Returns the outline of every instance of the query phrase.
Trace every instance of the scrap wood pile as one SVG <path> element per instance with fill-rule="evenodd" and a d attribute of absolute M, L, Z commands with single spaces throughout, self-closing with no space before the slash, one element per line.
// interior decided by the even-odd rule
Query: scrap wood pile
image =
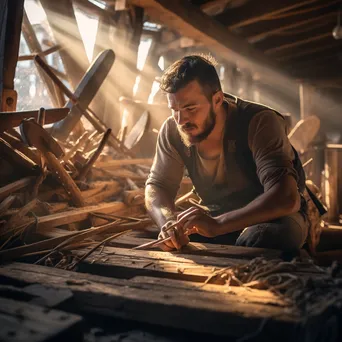
<path fill-rule="evenodd" d="M 52 138 L 47 129 L 43 128 L 44 119 L 51 112 L 41 109 L 38 114 L 41 125 L 34 119 L 38 111 L 32 111 L 30 115 L 22 113 L 21 117 L 34 117 L 20 122 L 20 132 L 3 124 L 0 139 L 1 159 L 0 218 L 0 256 L 3 260 L 16 258 L 25 255 L 46 252 L 60 247 L 64 249 L 70 245 L 95 243 L 89 239 L 100 234 L 112 234 L 132 229 L 140 229 L 152 224 L 146 217 L 144 207 L 144 185 L 152 160 L 148 159 L 133 159 L 119 146 L 107 145 L 108 139 L 112 135 L 109 128 L 105 133 L 84 130 L 80 136 L 71 133 L 66 141 L 62 142 Z"/>

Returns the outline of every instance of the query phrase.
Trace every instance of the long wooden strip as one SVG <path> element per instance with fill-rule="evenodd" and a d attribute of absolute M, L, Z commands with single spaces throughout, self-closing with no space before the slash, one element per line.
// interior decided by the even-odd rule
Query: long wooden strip
<path fill-rule="evenodd" d="M 96 167 L 101 168 L 115 168 L 124 166 L 129 165 L 141 165 L 139 164 L 151 166 L 153 161 L 153 159 L 143 158 L 141 159 L 123 159 L 113 160 L 102 162 L 100 161 L 95 164 Z"/>
<path fill-rule="evenodd" d="M 110 202 L 97 205 L 88 206 L 71 210 L 66 212 L 62 212 L 50 215 L 34 218 L 29 218 L 22 221 L 22 226 L 35 223 L 36 227 L 36 232 L 44 235 L 44 231 L 51 229 L 53 227 L 69 224 L 75 222 L 79 222 L 88 218 L 90 214 L 94 212 L 105 213 L 115 213 L 119 215 L 121 214 L 130 213 L 130 211 L 134 210 L 134 207 L 128 208 L 124 203 L 120 202 Z M 8 236 L 3 236 L 3 238 L 8 238 Z M 21 225 L 16 228 L 20 229 Z"/>
<path fill-rule="evenodd" d="M 17 164 L 19 166 L 28 170 L 33 170 L 33 169 L 38 167 L 36 163 L 23 153 L 20 151 L 14 148 L 5 140 L 1 138 L 0 139 L 0 152 L 3 158 L 13 163 Z"/>
<path fill-rule="evenodd" d="M 240 337 L 257 331 L 263 321 L 267 319 L 267 340 L 279 339 L 279 331 L 282 331 L 283 340 L 294 338 L 299 333 L 296 327 L 301 321 L 300 315 L 286 311 L 281 307 L 243 302 L 234 295 L 227 293 L 215 293 L 207 291 L 187 291 L 187 289 L 149 289 L 136 283 L 131 285 L 127 280 L 117 279 L 65 271 L 33 265 L 12 264 L 0 268 L 0 276 L 4 279 L 29 283 L 39 283 L 48 287 L 69 289 L 73 292 L 75 305 L 82 312 L 95 313 L 113 317 L 120 317 L 160 325 L 185 329 L 193 331 Z"/>
<path fill-rule="evenodd" d="M 263 248 L 243 247 L 231 245 L 212 244 L 208 243 L 202 243 L 190 242 L 190 244 L 182 249 L 182 253 L 193 255 L 203 255 L 219 257 L 225 257 L 245 259 L 251 259 L 257 257 L 264 257 L 270 259 L 280 258 L 282 254 L 280 250 L 267 249 Z M 131 248 L 139 245 L 145 243 L 156 240 L 138 237 L 135 237 L 131 235 L 123 236 L 109 243 L 110 246 L 116 247 Z"/>
<path fill-rule="evenodd" d="M 14 192 L 15 192 L 24 188 L 33 183 L 34 177 L 26 177 L 19 180 L 9 184 L 0 188 L 0 200 L 2 200 Z"/>
<path fill-rule="evenodd" d="M 96 235 L 106 233 L 118 233 L 126 230 L 133 229 L 140 229 L 144 228 L 148 224 L 150 220 L 137 222 L 121 224 L 114 223 L 110 223 L 99 227 L 94 227 L 81 231 L 69 233 L 68 234 L 34 243 L 14 248 L 2 251 L 0 251 L 0 260 L 5 261 L 20 257 L 26 254 L 52 249 L 64 242 L 70 240 L 70 243 L 74 243 L 82 241 L 85 239 L 90 238 Z"/>
<path fill-rule="evenodd" d="M 9 112 L 0 112 L 0 132 L 13 127 L 19 126 L 22 120 L 30 118 L 38 119 L 38 110 L 31 111 Z M 45 124 L 49 124 L 54 123 L 61 120 L 66 117 L 70 110 L 69 108 L 54 108 L 50 109 L 46 109 L 46 113 Z"/>

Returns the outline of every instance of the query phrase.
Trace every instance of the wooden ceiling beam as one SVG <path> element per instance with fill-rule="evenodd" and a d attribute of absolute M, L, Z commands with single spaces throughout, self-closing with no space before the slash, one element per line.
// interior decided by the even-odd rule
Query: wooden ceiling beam
<path fill-rule="evenodd" d="M 302 7 L 320 1 L 318 0 L 284 0 L 280 3 L 277 1 L 273 1 L 265 0 L 263 1 L 257 1 L 249 2 L 245 5 L 228 11 L 215 17 L 216 20 L 232 29 L 238 28 L 253 24 L 265 19 L 267 17 L 278 15 L 282 13 Z"/>
<path fill-rule="evenodd" d="M 289 31 L 299 29 L 303 26 L 312 25 L 316 25 L 317 23 L 329 21 L 336 20 L 337 14 L 339 12 L 333 11 L 334 12 L 329 12 L 325 14 L 313 17 L 305 15 L 306 19 L 297 20 L 294 22 L 289 23 L 287 19 L 287 24 L 279 25 L 279 21 L 272 23 L 268 22 L 263 25 L 261 23 L 254 29 L 252 34 L 246 34 L 244 31 L 243 36 L 247 36 L 247 40 L 251 43 L 255 43 L 262 40 L 272 36 L 281 34 L 285 31 Z M 260 25 L 263 28 L 259 29 Z"/>
<path fill-rule="evenodd" d="M 332 49 L 338 47 L 342 47 L 342 42 L 340 41 L 333 41 L 326 44 L 317 46 L 316 44 L 312 45 L 314 46 L 305 50 L 301 49 L 301 50 L 297 52 L 293 52 L 286 55 L 279 56 L 277 59 L 280 62 L 284 62 L 293 61 L 301 57 L 307 56 L 314 55 L 318 52 L 323 51 L 327 51 L 327 54 L 330 49 Z"/>
<path fill-rule="evenodd" d="M 268 51 L 274 49 L 279 49 L 280 52 L 288 48 L 291 48 L 303 45 L 311 42 L 311 39 L 316 42 L 316 37 L 320 37 L 326 35 L 322 38 L 329 38 L 333 39 L 332 33 L 332 29 L 335 23 L 326 19 L 317 26 L 313 25 L 308 25 L 304 27 L 303 32 L 289 31 L 286 33 L 269 38 L 254 44 L 256 48 L 262 51 Z M 318 41 L 321 38 L 317 38 Z"/>
<path fill-rule="evenodd" d="M 317 52 L 311 57 L 305 56 L 304 58 L 291 62 L 288 69 L 292 75 L 293 72 L 297 74 L 307 69 L 311 69 L 324 63 L 334 62 L 339 61 L 342 63 L 342 53 L 341 46 L 339 46 L 330 49 L 328 53 L 324 50 Z"/>
<path fill-rule="evenodd" d="M 157 18 L 164 23 L 165 26 L 178 32 L 182 35 L 203 43 L 208 49 L 213 51 L 219 55 L 226 61 L 237 61 L 240 67 L 249 69 L 265 78 L 283 80 L 282 85 L 290 80 L 278 67 L 276 63 L 242 39 L 230 32 L 223 26 L 210 17 L 205 14 L 198 8 L 185 1 L 176 0 L 172 1 L 166 0 L 132 0 L 132 4 L 145 8 L 146 12 L 153 20 Z"/>
<path fill-rule="evenodd" d="M 296 41 L 282 45 L 272 48 L 269 49 L 263 52 L 267 55 L 275 55 L 285 50 L 300 46 L 306 44 L 319 41 L 329 37 L 329 38 L 333 39 L 331 32 L 327 32 L 327 33 L 322 34 L 308 38 L 302 40 Z"/>

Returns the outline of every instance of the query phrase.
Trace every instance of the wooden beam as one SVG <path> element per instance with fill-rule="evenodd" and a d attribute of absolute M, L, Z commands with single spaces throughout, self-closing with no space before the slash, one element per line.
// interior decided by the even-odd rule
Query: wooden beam
<path fill-rule="evenodd" d="M 247 38 L 250 43 L 254 43 L 262 40 L 271 36 L 280 34 L 285 31 L 289 31 L 293 30 L 295 31 L 303 26 L 308 27 L 313 24 L 314 25 L 322 21 L 326 22 L 329 21 L 336 20 L 337 12 L 333 11 L 332 13 L 331 11 L 325 14 L 320 13 L 320 15 L 312 17 L 312 14 L 308 15 L 303 15 L 301 19 L 297 17 L 295 22 L 286 20 L 286 23 L 280 24 L 279 20 L 271 21 L 267 21 L 258 23 L 257 27 L 253 27 L 249 32 L 244 30 L 242 33 L 243 36 L 247 36 Z"/>
<path fill-rule="evenodd" d="M 3 84 L 4 88 L 10 89 L 14 89 L 14 80 L 16 65 L 17 64 L 16 60 L 18 56 L 19 49 L 20 37 L 23 14 L 24 0 L 20 0 L 16 1 L 7 1 L 8 5 L 7 14 L 7 20 L 4 39 L 5 39 L 4 54 L 3 79 Z M 6 3 L 6 0 L 1 3 Z"/>
<path fill-rule="evenodd" d="M 51 47 L 46 50 L 45 50 L 40 53 L 37 53 L 41 56 L 46 56 L 55 52 L 61 49 L 62 48 L 58 45 L 56 45 Z M 29 55 L 22 55 L 18 57 L 18 61 L 33 60 L 36 55 L 37 54 L 31 54 Z"/>
<path fill-rule="evenodd" d="M 331 38 L 332 41 L 332 36 L 331 32 L 327 32 L 327 33 L 322 34 L 308 38 L 301 40 L 289 43 L 272 48 L 265 51 L 265 54 L 269 55 L 273 55 L 278 53 L 284 50 L 296 47 L 310 43 L 315 42 L 322 40 L 326 38 Z"/>
<path fill-rule="evenodd" d="M 230 32 L 218 22 L 206 15 L 197 8 L 189 3 L 181 1 L 155 0 L 133 0 L 132 2 L 139 6 L 145 7 L 147 13 L 153 19 L 162 20 L 165 25 L 183 35 L 203 43 L 210 49 L 214 51 L 224 59 L 231 61 L 237 61 L 241 67 L 245 67 L 259 73 L 263 77 L 272 81 L 276 80 L 284 86 L 288 86 L 290 79 L 280 72 L 277 64 L 272 60 L 243 40 L 239 37 Z"/>
<path fill-rule="evenodd" d="M 311 38 L 320 36 L 323 34 L 327 34 L 327 37 L 333 38 L 331 33 L 334 22 L 337 18 L 330 17 L 331 21 L 326 19 L 317 23 L 314 25 L 306 25 L 297 31 L 285 31 L 279 35 L 269 37 L 261 41 L 254 43 L 255 47 L 263 51 L 282 46 L 286 46 L 288 44 L 297 43 L 299 44 L 294 46 L 301 46 L 302 44 L 306 44 L 306 41 Z"/>
<path fill-rule="evenodd" d="M 341 42 L 339 41 L 332 41 L 332 42 L 322 45 L 316 46 L 318 45 L 314 44 L 313 47 L 306 50 L 301 50 L 297 52 L 291 53 L 287 55 L 283 55 L 278 57 L 277 58 L 278 61 L 283 62 L 296 59 L 299 57 L 307 56 L 310 55 L 314 55 L 316 52 L 321 51 L 327 51 L 334 48 L 342 46 Z"/>
<path fill-rule="evenodd" d="M 26 177 L 12 183 L 6 185 L 0 188 L 0 200 L 2 200 L 4 199 L 11 194 L 24 188 L 32 184 L 34 180 L 34 177 Z"/>
<path fill-rule="evenodd" d="M 0 84 L 0 111 L 5 111 L 16 110 L 17 98 L 17 94 L 14 88 L 14 80 L 18 54 L 19 52 L 20 37 L 24 5 L 24 0 L 19 0 L 17 1 L 2 1 L 0 7 Z"/>
<path fill-rule="evenodd" d="M 166 287 L 155 285 L 151 282 L 146 284 L 142 282 L 119 279 L 66 271 L 54 268 L 34 265 L 14 263 L 0 268 L 0 275 L 9 285 L 11 282 L 28 284 L 37 283 L 48 287 L 68 289 L 73 293 L 73 302 L 78 310 L 84 313 L 94 313 L 112 317 L 116 317 L 204 333 L 239 337 L 250 336 L 260 329 L 261 323 L 267 321 L 267 332 L 260 332 L 260 338 L 266 337 L 270 341 L 279 338 L 279 331 L 282 331 L 281 340 L 287 340 L 310 331 L 315 338 L 318 332 L 310 330 L 314 321 L 319 326 L 314 318 L 308 318 L 299 333 L 298 326 L 302 322 L 302 317 L 295 307 L 293 311 L 284 310 L 284 306 L 270 305 L 261 302 L 260 294 L 256 301 L 253 294 L 258 292 L 253 289 L 249 291 L 249 299 L 241 300 L 236 294 L 206 291 L 205 287 L 196 290 L 189 282 L 187 286 L 172 287 L 165 282 Z M 273 295 L 270 300 L 274 303 Z"/>
<path fill-rule="evenodd" d="M 257 23 L 267 18 L 292 10 L 320 1 L 320 0 L 304 0 L 299 1 L 295 0 L 284 0 L 280 3 L 276 1 L 270 1 L 266 0 L 262 1 L 257 1 L 249 2 L 243 6 L 241 6 L 235 9 L 232 9 L 214 18 L 231 29 L 234 29 Z"/>

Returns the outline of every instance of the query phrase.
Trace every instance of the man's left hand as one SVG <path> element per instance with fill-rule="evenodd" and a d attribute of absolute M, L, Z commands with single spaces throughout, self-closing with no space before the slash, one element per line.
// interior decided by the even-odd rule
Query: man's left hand
<path fill-rule="evenodd" d="M 220 235 L 219 231 L 220 225 L 215 219 L 211 217 L 202 210 L 196 207 L 191 207 L 183 212 L 177 216 L 177 220 L 182 223 L 183 231 L 187 230 L 191 233 L 197 233 L 203 236 L 208 237 L 214 237 Z"/>

